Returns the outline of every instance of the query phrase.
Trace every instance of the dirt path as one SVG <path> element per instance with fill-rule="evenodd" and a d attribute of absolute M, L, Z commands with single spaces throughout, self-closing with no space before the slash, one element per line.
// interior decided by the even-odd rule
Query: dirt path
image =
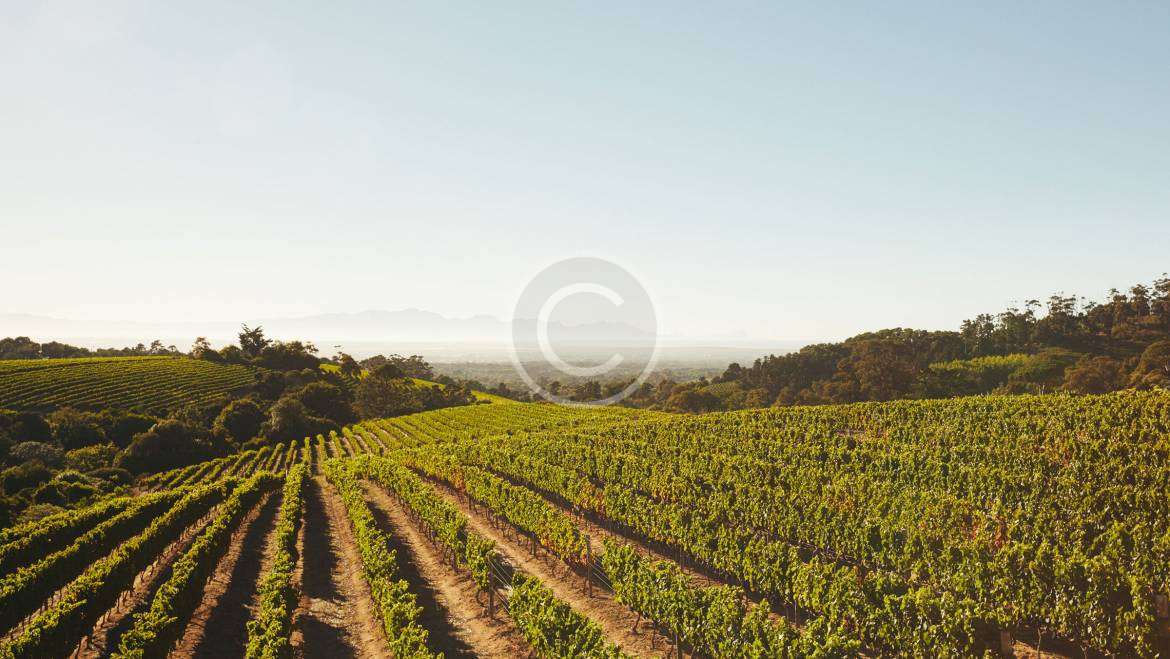
<path fill-rule="evenodd" d="M 494 541 L 499 552 L 518 569 L 538 578 L 559 598 L 567 603 L 576 611 L 587 616 L 599 624 L 609 640 L 631 655 L 646 657 L 662 657 L 675 648 L 672 642 L 644 621 L 635 628 L 640 616 L 615 600 L 612 594 L 595 585 L 589 595 L 588 581 L 551 554 L 541 551 L 533 558 L 528 540 L 520 536 L 511 525 L 504 523 L 497 527 L 482 509 L 469 507 L 455 490 L 443 484 L 434 484 L 437 491 L 469 517 L 471 528 L 485 537 Z"/>
<path fill-rule="evenodd" d="M 381 529 L 389 535 L 404 574 L 424 611 L 419 620 L 430 633 L 430 647 L 450 657 L 522 657 L 530 654 L 530 648 L 505 613 L 499 607 L 494 618 L 476 600 L 486 602 L 486 596 L 481 593 L 469 574 L 454 569 L 444 562 L 442 554 L 410 519 L 401 504 L 384 489 L 376 485 L 364 483 L 366 498 Z"/>
<path fill-rule="evenodd" d="M 299 657 L 334 659 L 340 657 L 386 657 L 388 644 L 362 572 L 361 561 L 346 512 L 338 494 L 322 477 L 314 477 L 307 491 L 304 531 L 302 597 L 294 616 L 294 628 L 299 632 L 301 644 Z"/>
<path fill-rule="evenodd" d="M 208 657 L 243 656 L 247 641 L 246 625 L 252 615 L 251 607 L 267 546 L 275 528 L 275 519 L 280 497 L 273 492 L 251 510 L 233 534 L 227 552 L 221 559 L 204 589 L 203 598 L 188 622 L 173 654 L 182 657 Z"/>
<path fill-rule="evenodd" d="M 132 587 L 122 593 L 114 606 L 100 617 L 89 634 L 73 652 L 72 657 L 90 659 L 109 655 L 116 648 L 122 634 L 129 629 L 133 613 L 145 608 L 155 592 L 170 576 L 172 564 L 186 551 L 206 526 L 218 515 L 219 507 L 215 506 L 205 515 L 189 527 L 156 558 L 154 562 L 135 577 Z"/>

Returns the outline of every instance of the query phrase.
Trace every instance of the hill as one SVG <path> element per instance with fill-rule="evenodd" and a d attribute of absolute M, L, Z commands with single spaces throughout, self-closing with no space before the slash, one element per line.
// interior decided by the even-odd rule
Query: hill
<path fill-rule="evenodd" d="M 161 413 L 195 402 L 202 402 L 251 384 L 256 380 L 257 369 L 251 367 L 216 363 L 184 357 L 118 357 L 22 360 L 0 360 L 0 409 L 45 411 L 68 406 L 86 409 L 117 408 Z"/>
<path fill-rule="evenodd" d="M 472 405 L 359 423 L 337 432 L 245 452 L 141 480 L 137 498 L 116 499 L 0 533 L 0 566 L 29 566 L 0 580 L 0 656 L 65 656 L 88 634 L 87 648 L 100 653 L 193 656 L 342 656 L 421 655 L 658 656 L 683 651 L 702 657 L 875 656 L 1154 656 L 1170 648 L 1165 621 L 1170 590 L 1170 391 L 1128 392 L 1097 396 L 1031 395 L 801 407 L 688 416 L 615 408 L 571 408 L 546 404 Z M 38 565 L 32 546 L 54 558 Z"/>
<path fill-rule="evenodd" d="M 514 403 L 515 401 L 506 397 L 477 390 L 473 390 L 472 394 L 477 401 L 505 404 Z M 414 377 L 408 378 L 412 384 L 418 387 L 429 387 L 433 386 L 446 387 L 447 385 L 429 380 Z M 322 370 L 328 373 L 340 373 L 340 367 L 335 363 L 324 362 L 319 366 Z M 363 369 L 357 377 L 360 379 L 365 377 L 369 374 L 369 370 Z"/>

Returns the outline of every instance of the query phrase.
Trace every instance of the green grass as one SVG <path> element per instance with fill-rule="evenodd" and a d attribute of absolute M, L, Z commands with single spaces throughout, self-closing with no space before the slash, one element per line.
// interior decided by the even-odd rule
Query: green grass
<path fill-rule="evenodd" d="M 152 356 L 148 357 L 125 357 L 25 360 L 0 360 L 0 409 L 47 411 L 68 406 L 90 409 L 110 408 L 133 409 L 150 412 L 164 412 L 196 402 L 202 402 L 254 383 L 256 370 L 250 367 L 214 363 L 185 357 Z"/>

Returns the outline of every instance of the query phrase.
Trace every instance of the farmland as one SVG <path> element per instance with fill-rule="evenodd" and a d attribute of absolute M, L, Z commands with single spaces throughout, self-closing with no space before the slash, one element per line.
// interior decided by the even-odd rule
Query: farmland
<path fill-rule="evenodd" d="M 256 369 L 245 366 L 215 363 L 183 357 L 161 356 L 144 356 L 0 361 L 0 409 L 27 410 L 51 410 L 67 406 L 90 409 L 119 408 L 158 412 L 174 409 L 189 403 L 199 403 L 251 384 L 256 380 Z"/>
<path fill-rule="evenodd" d="M 972 656 L 989 652 L 1053 656 L 1152 656 L 1167 649 L 1166 597 L 1170 583 L 1170 393 L 1129 392 L 1103 396 L 1020 396 L 796 408 L 690 416 L 612 408 L 572 408 L 541 404 L 473 405 L 360 423 L 338 432 L 251 450 L 140 479 L 134 498 L 117 498 L 0 533 L 0 656 L 434 656 L 707 656 Z"/>

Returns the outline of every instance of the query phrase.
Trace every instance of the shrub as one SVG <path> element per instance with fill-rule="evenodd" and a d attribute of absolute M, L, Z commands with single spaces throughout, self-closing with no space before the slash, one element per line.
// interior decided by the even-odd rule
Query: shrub
<path fill-rule="evenodd" d="M 319 434 L 327 434 L 339 430 L 339 426 L 330 420 L 312 415 L 310 411 L 302 402 L 290 397 L 283 397 L 274 404 L 270 410 L 268 419 L 261 428 L 261 433 L 270 439 L 279 442 L 296 440 Z"/>
<path fill-rule="evenodd" d="M 63 512 L 62 508 L 56 504 L 44 503 L 39 503 L 27 507 L 19 516 L 16 521 L 17 524 L 26 524 L 32 522 Z"/>
<path fill-rule="evenodd" d="M 17 412 L 6 410 L 0 410 L 0 429 L 6 432 L 13 442 L 19 443 L 28 441 L 47 442 L 53 438 L 50 426 L 40 414 L 29 412 Z"/>
<path fill-rule="evenodd" d="M 246 398 L 233 401 L 222 409 L 213 424 L 213 431 L 219 436 L 228 438 L 237 443 L 242 444 L 255 437 L 260 431 L 266 417 L 264 410 L 256 401 L 250 398 Z"/>
<path fill-rule="evenodd" d="M 103 467 L 86 472 L 93 479 L 99 479 L 116 486 L 129 485 L 133 483 L 134 479 L 133 475 L 127 470 L 115 467 Z"/>
<path fill-rule="evenodd" d="M 1085 394 L 1103 394 L 1120 389 L 1123 385 L 1123 365 L 1118 361 L 1112 358 L 1104 356 L 1092 356 L 1086 355 L 1080 359 L 1076 365 L 1066 371 L 1062 388 L 1067 391 Z"/>
<path fill-rule="evenodd" d="M 75 449 L 107 442 L 105 433 L 97 419 L 97 415 L 80 411 L 70 408 L 64 408 L 52 413 L 49 417 L 49 422 L 53 430 L 53 438 L 65 449 Z"/>
<path fill-rule="evenodd" d="M 14 446 L 10 449 L 9 456 L 10 463 L 17 464 L 32 461 L 38 461 L 49 466 L 58 466 L 62 463 L 63 457 L 62 451 L 54 445 L 40 442 L 24 442 Z"/>
<path fill-rule="evenodd" d="M 1130 378 L 1130 386 L 1142 389 L 1147 389 L 1155 387 L 1170 387 L 1170 341 L 1160 341 L 1150 345 L 1144 350 L 1136 367 Z"/>
<path fill-rule="evenodd" d="M 335 385 L 324 382 L 314 382 L 304 386 L 291 395 L 305 405 L 314 416 L 326 418 L 343 425 L 357 421 L 348 395 L 346 391 Z"/>
<path fill-rule="evenodd" d="M 96 416 L 96 420 L 101 426 L 108 440 L 120 448 L 124 448 L 128 446 L 135 435 L 145 432 L 157 423 L 158 419 L 148 415 L 118 410 L 104 410 Z"/>
<path fill-rule="evenodd" d="M 113 465 L 118 453 L 118 448 L 113 444 L 101 444 L 73 450 L 67 452 L 64 457 L 65 468 L 86 472 Z"/>
<path fill-rule="evenodd" d="M 148 431 L 136 435 L 130 445 L 117 459 L 116 466 L 137 474 L 141 473 L 166 470 L 185 466 L 214 457 L 210 446 L 202 430 L 176 420 L 171 419 L 160 422 Z"/>
<path fill-rule="evenodd" d="M 33 496 L 33 502 L 41 504 L 51 504 L 59 506 L 66 506 L 70 501 L 62 489 L 61 484 L 51 481 L 42 484 L 38 487 Z"/>
<path fill-rule="evenodd" d="M 26 488 L 37 486 L 49 480 L 52 476 L 52 472 L 41 461 L 30 461 L 17 466 L 6 469 L 0 473 L 0 480 L 6 493 L 14 494 Z"/>

